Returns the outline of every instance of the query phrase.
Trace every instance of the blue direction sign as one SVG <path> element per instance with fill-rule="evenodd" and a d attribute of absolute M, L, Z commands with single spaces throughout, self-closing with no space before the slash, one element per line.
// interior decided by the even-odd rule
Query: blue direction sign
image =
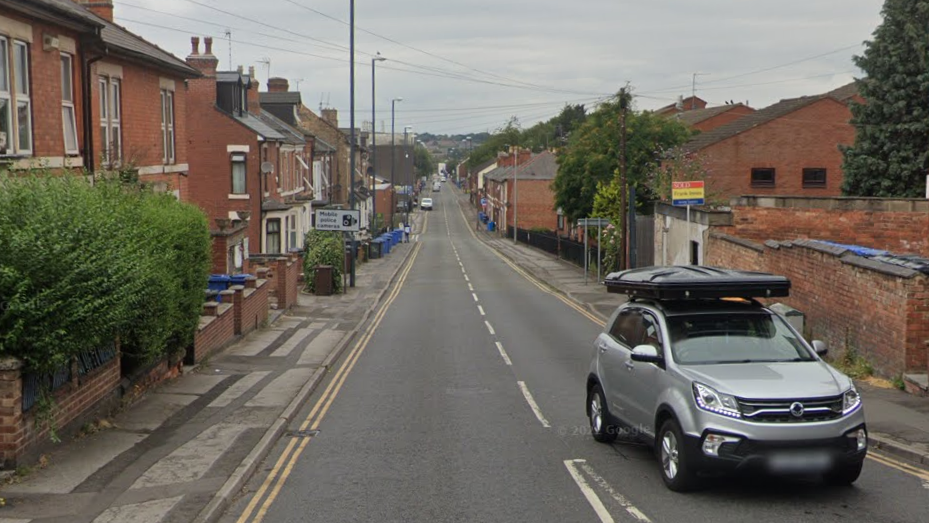
<path fill-rule="evenodd" d="M 672 206 L 700 206 L 705 205 L 705 199 L 683 199 L 681 200 L 672 200 Z"/>
<path fill-rule="evenodd" d="M 481 198 L 481 205 L 486 205 L 487 201 L 487 199 L 485 198 Z"/>

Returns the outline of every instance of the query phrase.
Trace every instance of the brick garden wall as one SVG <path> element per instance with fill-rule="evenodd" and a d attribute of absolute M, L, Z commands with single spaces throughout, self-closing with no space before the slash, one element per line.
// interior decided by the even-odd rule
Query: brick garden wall
<path fill-rule="evenodd" d="M 36 424 L 37 405 L 23 413 L 23 378 L 19 360 L 8 358 L 0 362 L 0 433 L 0 461 L 5 469 L 15 468 L 18 461 L 44 447 L 50 440 L 50 429 L 48 424 Z M 60 432 L 66 429 L 69 424 L 92 415 L 101 408 L 115 405 L 120 395 L 120 360 L 118 356 L 109 362 L 83 376 L 79 376 L 77 363 L 72 364 L 72 380 L 54 392 L 55 402 L 53 426 Z"/>
<path fill-rule="evenodd" d="M 204 307 L 204 312 L 200 320 L 200 324 L 196 333 L 192 353 L 188 355 L 188 363 L 200 363 L 207 357 L 231 342 L 235 337 L 235 313 L 232 302 L 234 291 L 222 291 L 223 303 L 208 302 Z"/>
<path fill-rule="evenodd" d="M 260 327 L 268 318 L 268 293 L 270 286 L 265 279 L 259 280 L 253 277 L 247 281 L 245 286 L 232 286 L 235 293 L 234 301 L 235 307 L 235 334 L 244 335 Z"/>
<path fill-rule="evenodd" d="M 869 361 L 880 376 L 893 377 L 906 372 L 924 373 L 928 371 L 926 345 L 929 338 L 929 279 L 920 273 L 896 266 L 863 258 L 844 250 L 807 241 L 755 243 L 712 231 L 708 237 L 707 265 L 769 272 L 786 276 L 792 281 L 791 297 L 776 300 L 787 304 L 805 314 L 808 339 L 821 339 L 827 343 L 834 356 L 841 354 L 848 348 L 852 348 Z"/>
<path fill-rule="evenodd" d="M 892 251 L 896 253 L 911 253 L 929 257 L 929 201 L 910 199 L 822 198 L 771 198 L 752 196 L 733 200 L 733 227 L 726 232 L 739 237 L 761 242 L 771 239 L 780 241 L 801 238 L 819 239 Z"/>

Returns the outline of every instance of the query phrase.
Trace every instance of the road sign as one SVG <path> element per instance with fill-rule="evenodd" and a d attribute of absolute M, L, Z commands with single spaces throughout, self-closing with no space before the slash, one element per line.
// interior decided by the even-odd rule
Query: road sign
<path fill-rule="evenodd" d="M 585 227 L 605 227 L 611 224 L 610 220 L 606 218 L 582 218 L 578 220 L 578 226 Z"/>
<path fill-rule="evenodd" d="M 320 230 L 350 232 L 358 232 L 360 229 L 360 210 L 325 210 L 321 209 L 316 211 L 316 229 Z"/>
<path fill-rule="evenodd" d="M 705 190 L 703 181 L 683 181 L 681 182 L 672 182 L 672 205 L 677 206 L 705 205 Z"/>
<path fill-rule="evenodd" d="M 487 203 L 487 199 L 485 198 L 481 198 L 481 205 L 486 205 Z"/>

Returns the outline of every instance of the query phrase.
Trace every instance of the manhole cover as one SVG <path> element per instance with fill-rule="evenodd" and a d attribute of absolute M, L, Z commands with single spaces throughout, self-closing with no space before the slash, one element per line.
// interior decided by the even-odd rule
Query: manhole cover
<path fill-rule="evenodd" d="M 320 431 L 318 430 L 300 430 L 296 431 L 291 431 L 287 434 L 291 437 L 298 438 L 310 438 L 314 437 L 318 435 Z"/>

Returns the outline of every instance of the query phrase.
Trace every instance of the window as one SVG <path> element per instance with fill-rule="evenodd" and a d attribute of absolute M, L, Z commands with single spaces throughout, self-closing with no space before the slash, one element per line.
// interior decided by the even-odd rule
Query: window
<path fill-rule="evenodd" d="M 775 168 L 753 168 L 751 171 L 751 186 L 756 187 L 773 187 L 775 184 Z"/>
<path fill-rule="evenodd" d="M 699 260 L 700 246 L 699 242 L 695 241 L 691 241 L 690 244 L 691 247 L 690 252 L 690 265 L 699 265 Z"/>
<path fill-rule="evenodd" d="M 805 188 L 815 188 L 826 187 L 827 171 L 825 168 L 804 168 L 802 172 L 802 186 Z"/>
<path fill-rule="evenodd" d="M 266 237 L 267 253 L 272 254 L 277 254 L 281 253 L 281 219 L 268 219 L 266 225 Z"/>
<path fill-rule="evenodd" d="M 78 146 L 74 100 L 73 79 L 73 56 L 63 53 L 60 55 L 61 63 L 61 85 L 63 133 L 65 150 L 66 154 L 78 154 Z"/>
<path fill-rule="evenodd" d="M 288 231 L 289 235 L 289 239 L 288 248 L 292 250 L 298 248 L 298 239 L 296 219 L 296 215 L 291 215 L 289 218 Z"/>
<path fill-rule="evenodd" d="M 232 194 L 247 194 L 246 173 L 246 155 L 242 154 L 233 154 L 231 158 L 232 162 Z"/>
<path fill-rule="evenodd" d="M 30 154 L 32 150 L 32 130 L 29 67 L 29 46 L 24 42 L 0 37 L 0 154 Z"/>
<path fill-rule="evenodd" d="M 649 314 L 645 314 L 643 317 L 643 330 L 644 336 L 641 344 L 650 345 L 658 349 L 659 353 L 662 353 L 662 337 L 659 323 L 656 318 Z"/>
<path fill-rule="evenodd" d="M 675 315 L 667 318 L 672 353 L 679 364 L 719 364 L 732 363 L 813 361 L 813 357 L 783 320 L 775 314 L 761 313 L 711 314 Z"/>
<path fill-rule="evenodd" d="M 643 319 L 641 313 L 637 311 L 628 309 L 621 312 L 617 317 L 610 331 L 610 335 L 619 342 L 625 345 L 631 349 L 640 344 L 643 338 L 644 333 L 643 328 Z"/>
<path fill-rule="evenodd" d="M 174 93 L 168 90 L 161 90 L 161 119 L 162 117 L 161 127 L 163 142 L 163 162 L 166 164 L 175 164 L 175 131 L 174 108 Z"/>
<path fill-rule="evenodd" d="M 98 80 L 99 88 L 100 122 L 101 132 L 102 158 L 103 163 L 108 166 L 118 166 L 122 160 L 121 137 L 121 99 L 120 80 L 102 75 Z"/>
<path fill-rule="evenodd" d="M 563 230 L 564 228 L 564 215 L 560 214 L 557 217 L 557 230 Z"/>

